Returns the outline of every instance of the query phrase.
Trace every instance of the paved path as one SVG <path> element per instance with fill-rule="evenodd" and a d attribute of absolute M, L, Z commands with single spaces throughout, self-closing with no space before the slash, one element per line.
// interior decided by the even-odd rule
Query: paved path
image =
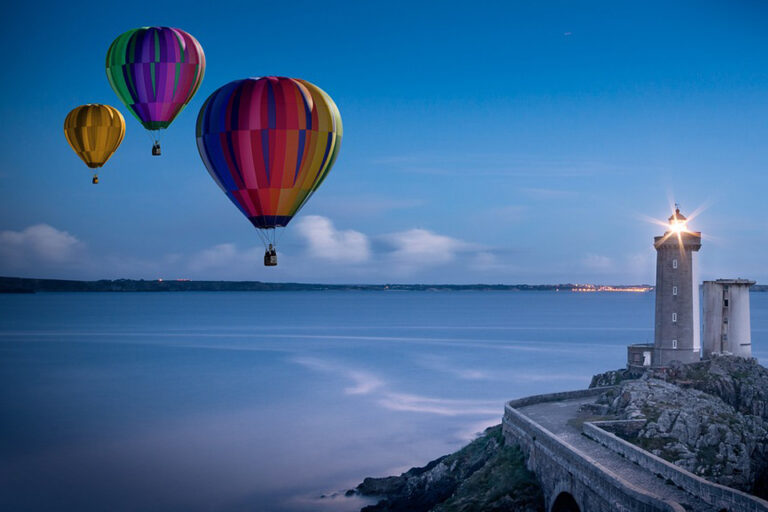
<path fill-rule="evenodd" d="M 620 476 L 626 480 L 663 500 L 673 500 L 689 510 L 699 512 L 717 512 L 717 509 L 674 485 L 657 476 L 600 444 L 581 434 L 581 424 L 575 425 L 569 424 L 569 420 L 575 419 L 580 416 L 578 409 L 583 404 L 594 402 L 595 396 L 555 402 L 545 402 L 516 409 L 557 436 L 561 440 L 595 460 L 610 471 Z"/>

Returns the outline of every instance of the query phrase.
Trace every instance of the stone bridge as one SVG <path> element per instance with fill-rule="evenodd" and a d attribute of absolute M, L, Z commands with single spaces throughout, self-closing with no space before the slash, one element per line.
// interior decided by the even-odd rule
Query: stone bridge
<path fill-rule="evenodd" d="M 582 405 L 594 402 L 597 396 L 611 387 L 605 387 L 576 391 L 534 396 L 508 402 L 505 407 L 503 430 L 506 441 L 519 445 L 527 457 L 528 468 L 536 473 L 544 490 L 547 512 L 768 512 L 768 502 L 742 492 L 707 481 L 627 442 L 599 427 L 601 422 L 584 422 L 580 409 Z"/>

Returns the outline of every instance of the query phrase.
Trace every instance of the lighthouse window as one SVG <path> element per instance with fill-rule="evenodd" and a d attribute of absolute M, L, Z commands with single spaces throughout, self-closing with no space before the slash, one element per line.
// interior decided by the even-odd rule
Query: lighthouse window
<path fill-rule="evenodd" d="M 673 269 L 677 269 L 678 267 L 678 261 L 677 259 L 673 259 L 672 261 L 672 265 Z"/>
<path fill-rule="evenodd" d="M 673 313 L 672 314 L 672 320 L 673 322 L 677 322 L 677 313 L 675 312 Z"/>
<path fill-rule="evenodd" d="M 672 294 L 676 296 L 678 294 L 678 290 L 677 286 L 673 286 L 672 290 Z"/>
<path fill-rule="evenodd" d="M 672 342 L 672 347 L 673 349 L 677 349 L 678 347 L 678 341 L 677 339 L 673 339 Z"/>

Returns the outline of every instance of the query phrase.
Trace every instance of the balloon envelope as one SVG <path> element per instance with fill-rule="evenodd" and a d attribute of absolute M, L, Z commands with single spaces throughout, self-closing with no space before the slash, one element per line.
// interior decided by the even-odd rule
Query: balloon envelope
<path fill-rule="evenodd" d="M 101 167 L 112 155 L 122 142 L 125 132 L 125 122 L 121 113 L 112 106 L 99 104 L 88 104 L 74 108 L 67 116 L 64 122 L 64 134 L 71 147 L 84 162 L 91 168 Z"/>
<path fill-rule="evenodd" d="M 201 46 L 195 38 L 183 30 L 167 27 L 144 27 L 127 31 L 115 39 L 108 50 L 106 58 L 106 73 L 111 86 L 120 99 L 148 131 L 167 128 L 174 119 L 191 99 L 201 84 L 205 70 L 205 57 Z"/>
<path fill-rule="evenodd" d="M 198 115 L 196 135 L 199 152 L 211 176 L 230 199 L 256 228 L 267 229 L 286 226 L 327 176 L 339 152 L 342 135 L 342 123 L 339 110 L 329 95 L 316 86 L 304 80 L 279 77 L 263 77 L 233 81 L 216 90 L 205 102 Z"/>

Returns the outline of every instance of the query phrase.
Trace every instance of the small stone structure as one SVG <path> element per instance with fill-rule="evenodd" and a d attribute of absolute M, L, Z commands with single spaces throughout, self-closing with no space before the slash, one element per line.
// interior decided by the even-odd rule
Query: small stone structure
<path fill-rule="evenodd" d="M 627 347 L 628 351 L 627 358 L 628 369 L 636 371 L 642 371 L 651 367 L 654 347 L 654 344 L 648 343 L 641 344 L 634 344 Z"/>
<path fill-rule="evenodd" d="M 703 356 L 706 360 L 714 354 L 726 354 L 744 357 L 751 357 L 751 337 L 749 288 L 756 283 L 750 280 L 742 279 L 719 279 L 715 281 L 703 281 L 703 310 L 704 314 L 703 345 Z"/>

